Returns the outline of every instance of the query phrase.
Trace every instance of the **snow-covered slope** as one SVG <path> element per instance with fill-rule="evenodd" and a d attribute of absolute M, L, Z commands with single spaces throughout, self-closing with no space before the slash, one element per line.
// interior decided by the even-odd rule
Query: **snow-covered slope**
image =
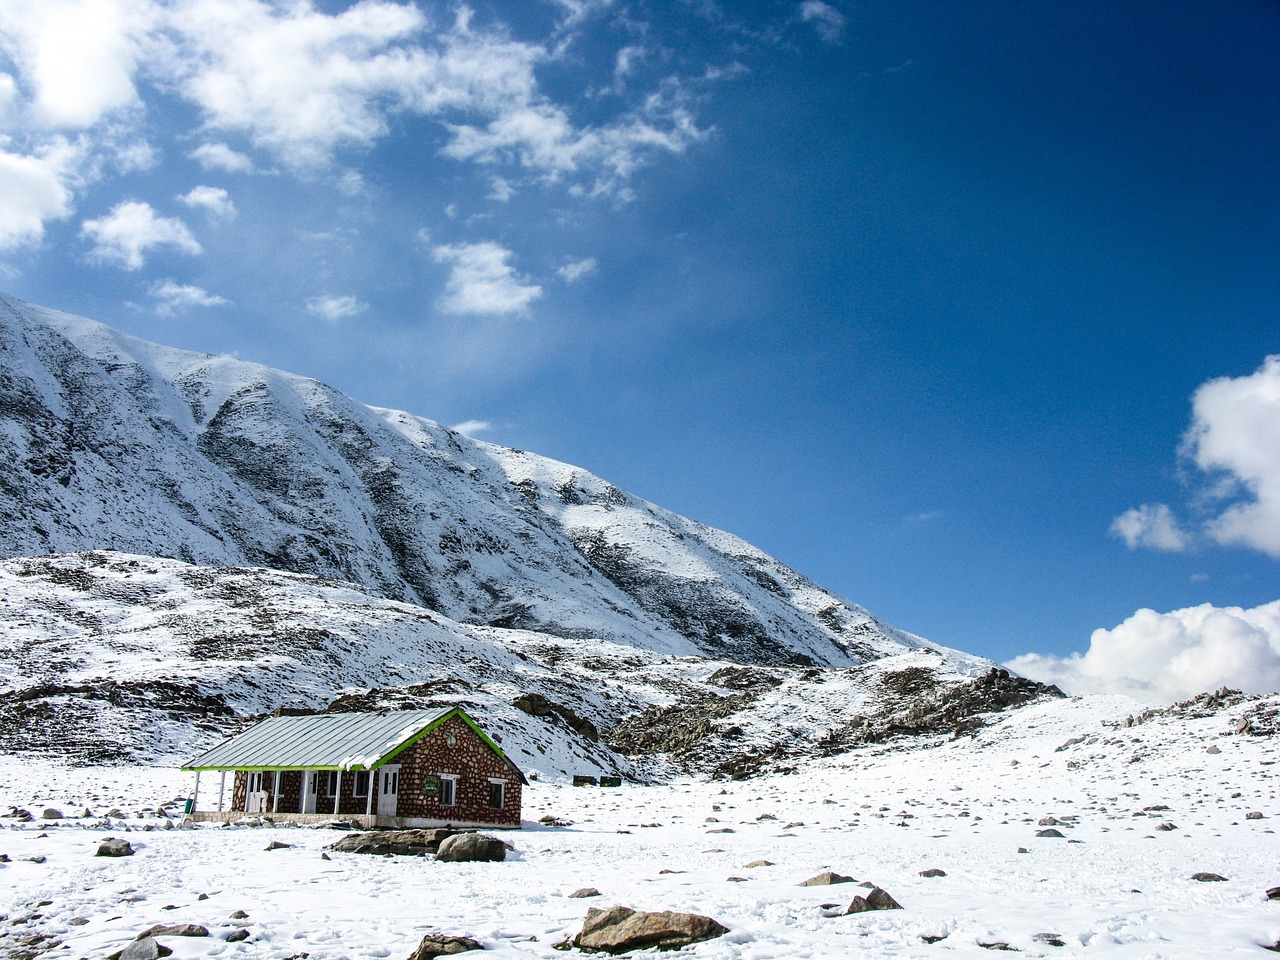
<path fill-rule="evenodd" d="M 858 605 L 830 593 L 747 543 L 649 504 L 576 467 L 474 440 L 411 414 L 365 406 L 320 383 L 239 360 L 186 352 L 139 341 L 94 322 L 0 296 L 0 535 L 0 556 L 101 549 L 170 557 L 201 565 L 254 565 L 350 581 L 377 596 L 424 606 L 462 623 L 528 630 L 560 637 L 606 640 L 668 655 L 704 655 L 746 663 L 849 666 L 927 646 L 926 642 L 882 623 Z"/>
<path fill-rule="evenodd" d="M 729 776 L 753 774 L 813 753 L 837 751 L 902 732 L 946 732 L 971 721 L 974 714 L 1041 696 L 1045 691 L 1009 677 L 1000 680 L 982 659 L 914 647 L 850 669 L 746 665 L 711 658 L 667 655 L 602 639 L 560 638 L 526 630 L 460 623 L 418 606 L 371 596 L 349 583 L 256 568 L 205 568 L 171 560 L 101 551 L 0 561 L 0 752 L 29 751 L 68 755 L 83 762 L 122 759 L 172 763 L 234 730 L 246 718 L 281 707 L 357 709 L 464 703 L 499 737 L 517 765 L 558 780 L 576 774 L 621 773 L 632 778 L 688 770 Z"/>

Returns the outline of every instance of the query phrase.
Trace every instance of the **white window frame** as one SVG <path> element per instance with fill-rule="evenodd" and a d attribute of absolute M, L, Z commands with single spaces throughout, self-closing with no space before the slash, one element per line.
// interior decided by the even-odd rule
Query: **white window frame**
<path fill-rule="evenodd" d="M 440 774 L 440 792 L 438 801 L 441 806 L 453 806 L 457 805 L 457 786 L 460 778 L 459 775 L 449 774 Z M 446 793 L 446 783 L 449 785 L 448 790 L 449 796 L 448 800 L 445 799 Z"/>
<path fill-rule="evenodd" d="M 505 809 L 507 796 L 507 780 L 499 778 L 489 778 L 488 781 L 490 789 L 489 796 L 489 808 L 499 810 Z M 499 788 L 499 798 L 501 802 L 496 805 L 493 802 L 493 789 L 495 786 Z"/>
<path fill-rule="evenodd" d="M 371 775 L 370 771 L 356 771 L 354 774 L 353 791 L 353 797 L 358 798 L 367 798 L 369 795 L 369 791 L 371 780 Z"/>

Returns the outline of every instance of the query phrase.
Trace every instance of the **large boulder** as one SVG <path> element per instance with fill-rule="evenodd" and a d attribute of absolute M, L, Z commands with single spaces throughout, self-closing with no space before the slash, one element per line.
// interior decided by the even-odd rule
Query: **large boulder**
<path fill-rule="evenodd" d="M 116 857 L 121 857 L 133 855 L 135 851 L 131 844 L 126 840 L 118 838 L 107 838 L 99 844 L 95 856 Z"/>
<path fill-rule="evenodd" d="M 651 947 L 661 950 L 675 950 L 690 944 L 717 938 L 728 932 L 728 928 L 711 918 L 701 915 L 666 911 L 660 912 L 640 912 L 627 907 L 619 906 L 607 910 L 589 909 L 582 930 L 574 940 L 574 945 L 585 951 L 615 954 Z"/>
<path fill-rule="evenodd" d="M 504 861 L 507 849 L 506 844 L 498 838 L 478 833 L 464 833 L 448 837 L 440 843 L 436 855 L 437 860 L 452 862 L 481 861 Z"/>
<path fill-rule="evenodd" d="M 423 856 L 436 853 L 442 841 L 459 832 L 451 829 L 411 829 L 394 831 L 376 831 L 348 834 L 329 846 L 333 851 L 383 855 L 390 854 Z"/>

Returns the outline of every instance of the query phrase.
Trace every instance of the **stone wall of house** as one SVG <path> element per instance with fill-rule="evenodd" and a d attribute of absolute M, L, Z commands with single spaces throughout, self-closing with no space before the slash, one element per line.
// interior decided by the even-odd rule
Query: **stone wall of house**
<path fill-rule="evenodd" d="M 466 722 L 455 716 L 426 735 L 391 761 L 400 764 L 400 782 L 396 816 L 423 818 L 453 823 L 479 823 L 519 827 L 522 783 L 515 769 L 492 751 Z M 447 774 L 457 776 L 455 804 L 447 806 L 440 803 L 438 795 L 424 789 L 424 782 Z M 506 800 L 500 810 L 490 806 L 490 778 L 504 782 Z"/>

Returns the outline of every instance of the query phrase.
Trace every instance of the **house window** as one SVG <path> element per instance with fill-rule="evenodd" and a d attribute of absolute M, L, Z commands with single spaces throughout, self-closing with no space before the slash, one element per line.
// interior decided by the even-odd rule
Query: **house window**
<path fill-rule="evenodd" d="M 456 786 L 458 778 L 456 775 L 447 775 L 441 774 L 440 779 L 439 804 L 443 806 L 451 806 L 456 804 Z"/>
<path fill-rule="evenodd" d="M 265 772 L 257 771 L 249 773 L 247 789 L 250 794 L 256 793 L 264 791 L 270 793 L 274 791 L 275 781 L 275 774 L 272 772 Z"/>
<path fill-rule="evenodd" d="M 356 797 L 367 798 L 369 794 L 370 774 L 367 770 L 360 772 L 356 772 L 354 776 L 353 795 Z"/>
<path fill-rule="evenodd" d="M 502 780 L 490 779 L 489 784 L 489 806 L 494 809 L 503 809 L 505 805 L 505 794 L 506 782 Z"/>
<path fill-rule="evenodd" d="M 336 772 L 324 772 L 316 775 L 320 782 L 322 795 L 329 797 L 334 797 L 337 779 Z"/>

